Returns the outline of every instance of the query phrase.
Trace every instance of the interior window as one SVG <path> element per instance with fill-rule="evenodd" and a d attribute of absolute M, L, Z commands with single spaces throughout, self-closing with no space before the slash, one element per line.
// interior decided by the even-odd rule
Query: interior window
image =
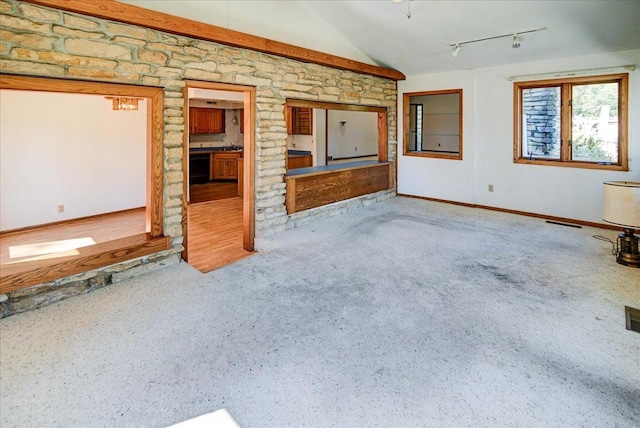
<path fill-rule="evenodd" d="M 404 155 L 456 159 L 462 159 L 462 89 L 451 90 L 410 93 L 404 95 L 405 117 L 405 132 Z"/>

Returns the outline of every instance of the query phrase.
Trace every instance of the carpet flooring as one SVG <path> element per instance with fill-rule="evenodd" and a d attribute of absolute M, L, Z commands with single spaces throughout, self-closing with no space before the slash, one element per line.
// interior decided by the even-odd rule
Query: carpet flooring
<path fill-rule="evenodd" d="M 0 425 L 4 427 L 166 426 L 224 408 L 242 427 L 503 426 L 603 426 L 636 427 L 640 425 L 640 334 L 625 330 L 624 305 L 640 307 L 640 270 L 616 265 L 608 244 L 591 238 L 595 233 L 614 238 L 614 231 L 586 228 L 578 229 L 548 224 L 543 220 L 406 198 L 395 198 L 257 241 L 259 254 L 204 275 L 184 263 L 37 310 L 0 320 Z"/>

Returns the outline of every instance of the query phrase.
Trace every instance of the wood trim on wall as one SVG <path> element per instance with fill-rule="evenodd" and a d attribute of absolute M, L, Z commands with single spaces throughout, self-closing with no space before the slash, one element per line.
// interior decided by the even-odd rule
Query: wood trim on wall
<path fill-rule="evenodd" d="M 435 198 L 398 193 L 397 196 L 418 199 L 467 207 L 483 209 L 500 212 L 555 221 L 560 222 L 592 227 L 613 230 L 620 230 L 621 228 L 617 226 L 609 224 L 592 222 L 542 214 L 515 210 L 504 208 L 475 204 L 453 201 Z"/>
<path fill-rule="evenodd" d="M 243 248 L 248 251 L 254 251 L 255 229 L 255 133 L 254 129 L 256 109 L 256 88 L 251 86 L 191 80 L 185 80 L 185 87 L 183 88 L 184 100 L 183 110 L 186 129 L 188 130 L 188 105 L 189 101 L 188 90 L 192 88 L 237 92 L 244 92 L 244 113 L 243 118 L 244 122 L 243 179 Z M 188 218 L 187 214 L 189 187 L 188 167 L 189 149 L 188 132 L 184 132 L 183 145 L 183 213 L 182 224 L 185 249 L 183 253 L 183 259 L 188 260 L 187 244 L 188 240 Z"/>
<path fill-rule="evenodd" d="M 111 0 L 23 0 L 34 4 L 139 26 L 188 37 L 262 52 L 305 62 L 376 76 L 393 80 L 405 80 L 405 75 L 398 71 L 361 62 L 248 34 L 163 13 Z"/>

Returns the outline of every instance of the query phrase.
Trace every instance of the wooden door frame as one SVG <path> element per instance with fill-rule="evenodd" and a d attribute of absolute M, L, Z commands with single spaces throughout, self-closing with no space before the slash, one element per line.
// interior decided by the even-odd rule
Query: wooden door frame
<path fill-rule="evenodd" d="M 144 98 L 148 101 L 146 123 L 147 127 L 146 156 L 146 233 L 95 245 L 90 249 L 83 249 L 78 256 L 62 258 L 56 263 L 52 264 L 35 261 L 18 265 L 3 269 L 0 279 L 0 293 L 4 293 L 117 263 L 169 249 L 169 239 L 163 235 L 163 117 L 164 101 L 163 88 L 117 83 L 77 80 L 36 76 L 15 75 L 0 73 L 0 89 L 6 89 L 28 91 Z"/>
<path fill-rule="evenodd" d="M 184 250 L 181 257 L 188 262 L 188 211 L 189 180 L 188 173 L 189 151 L 189 102 L 188 89 L 204 89 L 235 92 L 242 92 L 244 96 L 244 147 L 243 154 L 244 158 L 243 179 L 243 248 L 248 251 L 254 251 L 255 227 L 255 131 L 254 127 L 255 119 L 256 87 L 231 84 L 191 80 L 185 80 L 185 86 L 182 91 L 184 100 L 183 111 L 185 131 L 183 137 L 183 201 L 182 205 L 183 211 L 182 222 Z"/>

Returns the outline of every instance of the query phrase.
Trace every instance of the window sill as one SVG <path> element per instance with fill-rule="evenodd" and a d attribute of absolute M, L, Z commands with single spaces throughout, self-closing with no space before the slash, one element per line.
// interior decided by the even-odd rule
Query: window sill
<path fill-rule="evenodd" d="M 588 162 L 571 161 L 571 162 L 551 160 L 532 159 L 526 158 L 519 158 L 514 160 L 514 163 L 536 165 L 562 167 L 576 168 L 601 170 L 620 171 L 628 171 L 628 165 L 612 164 L 603 164 Z"/>
<path fill-rule="evenodd" d="M 145 233 L 101 243 L 89 247 L 79 248 L 77 255 L 7 265 L 3 265 L 0 277 L 0 295 L 31 286 L 59 279 L 155 253 L 165 250 L 169 248 L 169 238 L 164 236 L 152 237 Z"/>
<path fill-rule="evenodd" d="M 446 153 L 428 152 L 408 151 L 403 153 L 404 156 L 420 157 L 425 158 L 435 158 L 439 159 L 458 160 L 462 160 L 462 154 L 450 154 Z"/>

